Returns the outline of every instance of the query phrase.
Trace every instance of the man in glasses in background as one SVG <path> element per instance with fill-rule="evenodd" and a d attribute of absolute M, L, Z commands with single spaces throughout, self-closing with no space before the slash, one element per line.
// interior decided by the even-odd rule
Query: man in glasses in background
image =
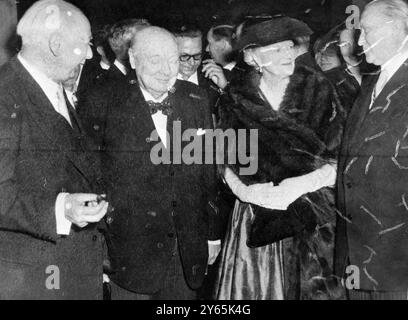
<path fill-rule="evenodd" d="M 178 26 L 173 32 L 174 35 L 177 41 L 179 52 L 179 70 L 178 79 L 188 81 L 197 85 L 205 90 L 208 94 L 210 105 L 210 110 L 215 120 L 216 114 L 216 107 L 220 92 L 220 87 L 217 79 L 215 79 L 214 73 L 204 72 L 202 63 L 203 53 L 203 33 L 197 25 L 189 23 L 185 23 Z M 223 74 L 222 78 L 226 81 Z M 225 87 L 224 85 L 221 89 Z"/>

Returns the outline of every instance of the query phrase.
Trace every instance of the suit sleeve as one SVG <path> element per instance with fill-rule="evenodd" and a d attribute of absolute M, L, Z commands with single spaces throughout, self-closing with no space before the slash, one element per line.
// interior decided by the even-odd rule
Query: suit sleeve
<path fill-rule="evenodd" d="M 221 239 L 222 233 L 222 218 L 220 215 L 220 211 L 217 205 L 216 197 L 217 197 L 216 169 L 215 163 L 213 164 L 204 164 L 205 168 L 205 188 L 208 197 L 207 206 L 206 210 L 208 214 L 209 227 L 208 240 L 212 241 Z M 209 102 L 208 97 L 203 90 L 201 96 L 205 97 L 200 104 L 200 120 L 202 128 L 207 131 L 214 129 L 213 124 L 210 105 L 209 106 Z M 206 152 L 207 151 L 204 146 L 203 150 Z M 205 153 L 204 158 L 205 160 Z"/>
<path fill-rule="evenodd" d="M 29 234 L 41 239 L 51 241 L 56 241 L 57 236 L 56 229 L 55 204 L 58 194 L 49 191 L 39 190 L 33 190 L 30 185 L 24 182 L 25 178 L 23 173 L 19 168 L 19 162 L 18 158 L 20 145 L 22 121 L 21 115 L 13 108 L 7 108 L 4 103 L 0 102 L 0 229 Z"/>

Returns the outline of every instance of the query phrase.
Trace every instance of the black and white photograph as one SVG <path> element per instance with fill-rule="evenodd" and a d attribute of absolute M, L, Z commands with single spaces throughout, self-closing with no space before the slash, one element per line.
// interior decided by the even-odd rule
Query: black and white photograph
<path fill-rule="evenodd" d="M 236 315 L 236 320 L 254 313 L 253 301 L 348 300 L 408 300 L 408 0 L 0 0 L 0 300 L 126 300 L 147 302 L 158 319 L 173 316 L 190 319 L 196 314 L 221 317 Z"/>

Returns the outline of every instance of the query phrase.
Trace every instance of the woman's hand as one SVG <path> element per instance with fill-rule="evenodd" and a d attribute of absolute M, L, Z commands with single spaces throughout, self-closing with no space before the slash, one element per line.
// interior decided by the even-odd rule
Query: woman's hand
<path fill-rule="evenodd" d="M 325 187 L 332 187 L 335 183 L 336 180 L 337 164 L 327 164 L 308 174 L 296 177 L 288 178 L 284 180 L 277 186 L 271 190 L 268 200 L 261 205 L 262 206 L 269 209 L 280 210 L 286 210 L 292 203 L 305 194 L 313 192 Z"/>
<path fill-rule="evenodd" d="M 274 185 L 272 182 L 268 183 L 258 184 L 247 186 L 240 180 L 238 176 L 235 175 L 231 169 L 227 168 L 224 176 L 227 183 L 233 193 L 243 202 L 251 203 L 257 205 L 266 201 Z"/>

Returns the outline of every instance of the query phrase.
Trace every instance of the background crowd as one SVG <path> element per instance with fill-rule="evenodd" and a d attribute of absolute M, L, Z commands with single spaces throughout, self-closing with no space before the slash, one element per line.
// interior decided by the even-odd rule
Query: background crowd
<path fill-rule="evenodd" d="M 258 299 L 269 300 L 296 299 L 407 299 L 408 285 L 403 241 L 406 237 L 405 158 L 407 133 L 405 99 L 408 22 L 408 4 L 403 0 L 376 0 L 367 5 L 352 26 L 347 18 L 346 3 L 328 1 L 283 5 L 280 1 L 245 4 L 232 1 L 194 4 L 150 1 L 149 5 L 127 1 L 72 3 L 56 0 L 41 0 L 34 3 L 21 1 L 17 35 L 9 44 L 15 54 L 0 70 L 0 194 L 0 298 L 23 298 L 102 299 L 102 291 L 107 299 Z M 243 164 L 153 163 L 150 152 L 153 141 L 159 141 L 162 154 L 167 153 L 176 138 L 172 122 L 181 122 L 182 129 L 256 129 L 258 133 L 257 173 L 242 175 Z M 62 290 L 51 290 L 43 285 L 47 265 L 61 266 Z M 351 265 L 361 271 L 353 283 L 344 280 Z M 231 149 L 219 150 L 228 159 Z M 252 149 L 248 135 L 246 150 Z"/>

